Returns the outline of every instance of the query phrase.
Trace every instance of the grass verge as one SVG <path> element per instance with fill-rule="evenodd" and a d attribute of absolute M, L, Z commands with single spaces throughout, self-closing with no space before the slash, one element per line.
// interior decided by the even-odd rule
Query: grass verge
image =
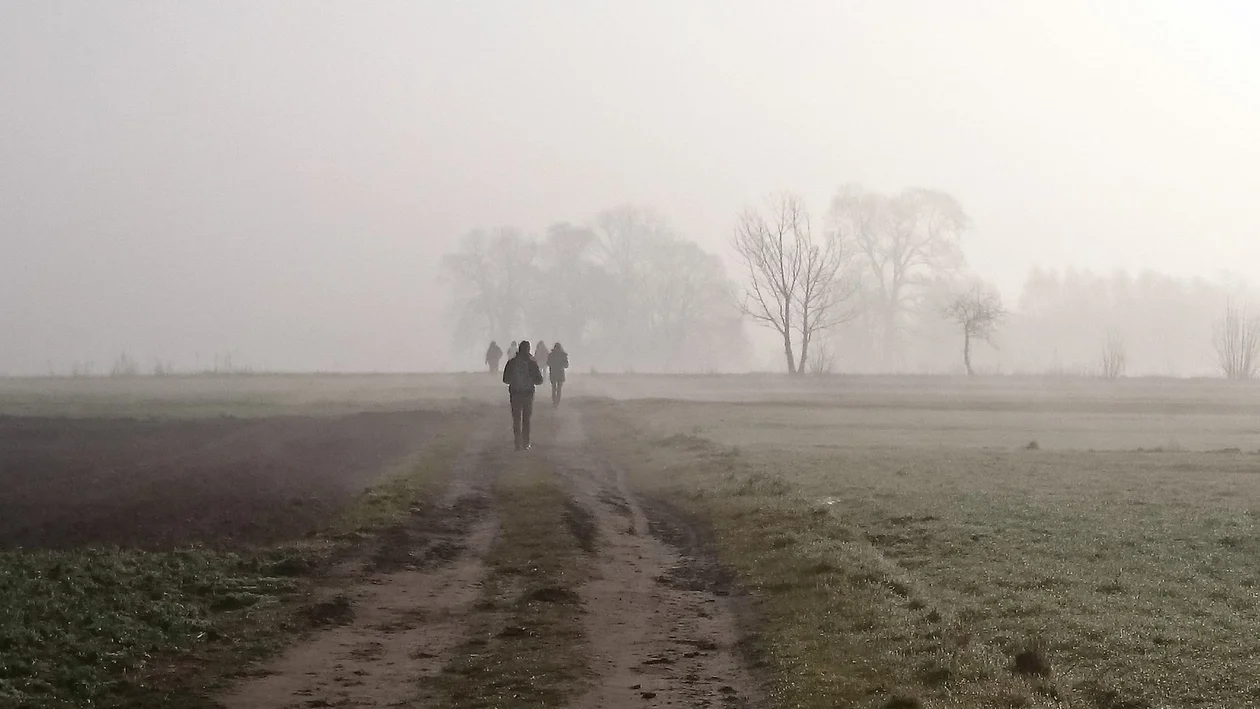
<path fill-rule="evenodd" d="M 529 456 L 514 459 L 496 482 L 495 493 L 501 520 L 499 534 L 487 558 L 488 574 L 470 624 L 470 638 L 438 676 L 426 681 L 426 689 L 436 697 L 436 705 L 456 709 L 521 709 L 559 706 L 581 688 L 585 674 L 579 589 L 588 572 L 581 541 L 575 533 L 569 501 L 541 460 Z"/>
<path fill-rule="evenodd" d="M 58 551 L 12 551 L 0 553 L 0 706 L 39 709 L 94 707 L 211 707 L 208 695 L 228 675 L 280 648 L 292 634 L 311 628 L 315 621 L 304 611 L 308 594 L 329 562 L 361 539 L 405 516 L 416 502 L 436 493 L 463 444 L 462 434 L 445 433 L 374 487 L 366 491 L 318 538 L 271 547 L 226 550 L 201 547 L 170 551 L 92 548 Z"/>
<path fill-rule="evenodd" d="M 440 435 L 421 452 L 386 474 L 374 485 L 363 492 L 332 526 L 331 534 L 355 536 L 384 528 L 406 517 L 414 506 L 425 501 L 435 499 L 446 482 L 445 478 L 465 444 L 465 436 L 459 433 L 449 432 Z"/>

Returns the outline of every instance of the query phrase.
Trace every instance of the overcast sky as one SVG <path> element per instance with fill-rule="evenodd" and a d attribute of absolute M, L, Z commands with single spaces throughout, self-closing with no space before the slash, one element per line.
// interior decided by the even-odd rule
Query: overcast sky
<path fill-rule="evenodd" d="M 102 370 L 119 351 L 189 366 L 229 350 L 248 365 L 286 369 L 425 369 L 452 366 L 434 263 L 464 230 L 506 223 L 540 231 L 555 220 L 582 221 L 604 208 L 629 201 L 658 208 L 684 235 L 724 255 L 735 213 L 771 190 L 799 190 L 821 220 L 831 193 L 848 181 L 886 191 L 916 185 L 946 190 L 959 199 L 976 223 L 965 248 L 972 267 L 1014 296 L 1030 266 L 1121 267 L 1213 276 L 1226 268 L 1260 281 L 1260 5 L 1250 2 L 997 2 L 610 2 L 69 2 L 0 0 L 0 373 L 35 373 L 91 359 Z"/>

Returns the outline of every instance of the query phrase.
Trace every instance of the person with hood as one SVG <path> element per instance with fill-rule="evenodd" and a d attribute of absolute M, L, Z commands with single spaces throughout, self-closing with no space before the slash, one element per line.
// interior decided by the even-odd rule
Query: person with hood
<path fill-rule="evenodd" d="M 565 370 L 570 365 L 567 353 L 563 348 L 561 343 L 556 342 L 548 355 L 547 364 L 550 375 L 552 393 L 553 407 L 560 404 L 562 388 L 565 381 Z"/>
<path fill-rule="evenodd" d="M 530 342 L 521 341 L 517 350 L 517 354 L 506 363 L 503 373 L 502 382 L 508 385 L 516 450 L 528 450 L 530 446 L 530 432 L 535 386 L 543 383 L 544 379 L 537 363 L 530 353 Z"/>
<path fill-rule="evenodd" d="M 485 358 L 485 362 L 490 372 L 495 373 L 499 372 L 499 363 L 503 354 L 502 349 L 498 346 L 496 342 L 492 340 L 486 353 Z"/>
<path fill-rule="evenodd" d="M 544 342 L 539 340 L 534 353 L 534 358 L 540 367 L 540 371 L 545 375 L 547 370 L 549 352 Z"/>

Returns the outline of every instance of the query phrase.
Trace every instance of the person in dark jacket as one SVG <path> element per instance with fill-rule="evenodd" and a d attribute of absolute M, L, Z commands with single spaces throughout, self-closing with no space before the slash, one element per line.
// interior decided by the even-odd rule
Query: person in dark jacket
<path fill-rule="evenodd" d="M 535 386 L 543 383 L 544 379 L 537 363 L 530 353 L 530 342 L 522 341 L 519 346 L 516 355 L 505 364 L 502 381 L 508 385 L 516 450 L 530 449 L 530 424 L 535 390 Z"/>
<path fill-rule="evenodd" d="M 544 342 L 539 340 L 534 352 L 534 357 L 540 368 L 540 370 L 545 376 L 548 365 L 548 360 L 549 352 Z"/>
<path fill-rule="evenodd" d="M 560 402 L 562 389 L 565 379 L 565 370 L 570 365 L 567 353 L 559 342 L 556 341 L 548 357 L 547 363 L 551 382 L 553 406 L 558 406 Z"/>
<path fill-rule="evenodd" d="M 492 340 L 486 353 L 485 358 L 485 362 L 490 372 L 495 373 L 499 372 L 499 363 L 502 357 L 503 353 L 502 349 L 498 346 L 496 342 Z"/>

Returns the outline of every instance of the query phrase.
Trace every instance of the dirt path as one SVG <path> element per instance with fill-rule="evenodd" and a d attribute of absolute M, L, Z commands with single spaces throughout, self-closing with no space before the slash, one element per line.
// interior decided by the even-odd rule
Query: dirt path
<path fill-rule="evenodd" d="M 438 673 L 465 638 L 463 620 L 478 595 L 478 588 L 485 571 L 482 558 L 493 542 L 498 523 L 487 492 L 493 467 L 487 459 L 487 437 L 483 434 L 472 442 L 455 466 L 453 482 L 437 510 L 414 515 L 407 523 L 383 535 L 376 553 L 338 570 L 345 584 L 340 593 L 321 604 L 341 624 L 318 632 L 288 650 L 218 701 L 228 709 L 287 709 L 293 707 L 370 707 L 413 706 L 419 679 Z"/>
<path fill-rule="evenodd" d="M 593 514 L 598 532 L 596 572 L 581 594 L 586 611 L 584 632 L 592 650 L 591 669 L 597 674 L 593 687 L 571 704 L 576 709 L 638 707 L 761 707 L 756 686 L 736 651 L 739 637 L 736 608 L 711 561 L 685 554 L 696 546 L 685 542 L 696 537 L 690 522 L 661 505 L 647 506 L 630 492 L 621 473 L 600 457 L 596 442 L 586 439 L 580 412 L 568 407 L 557 410 L 555 448 L 551 451 L 574 499 Z"/>
<path fill-rule="evenodd" d="M 570 499 L 564 522 L 586 555 L 590 580 L 577 587 L 589 679 L 568 704 L 575 709 L 607 709 L 661 707 L 752 707 L 765 705 L 737 650 L 740 638 L 736 601 L 715 565 L 697 548 L 698 526 L 666 504 L 640 500 L 586 432 L 579 409 L 542 407 L 535 414 L 535 450 L 513 455 L 506 426 L 490 425 L 461 457 L 440 514 L 415 516 L 408 525 L 383 535 L 379 551 L 357 567 L 344 569 L 343 592 L 353 615 L 297 644 L 219 700 L 228 709 L 286 709 L 300 707 L 435 707 L 437 699 L 426 699 L 425 678 L 451 671 L 461 652 L 469 652 L 470 630 L 506 622 L 477 601 L 490 572 L 484 559 L 497 541 L 500 513 L 493 505 L 496 476 L 520 462 L 539 463 Z M 510 629 L 488 634 L 497 643 L 511 637 Z M 518 706 L 507 694 L 499 706 Z M 468 678 L 485 686 L 493 677 Z"/>

